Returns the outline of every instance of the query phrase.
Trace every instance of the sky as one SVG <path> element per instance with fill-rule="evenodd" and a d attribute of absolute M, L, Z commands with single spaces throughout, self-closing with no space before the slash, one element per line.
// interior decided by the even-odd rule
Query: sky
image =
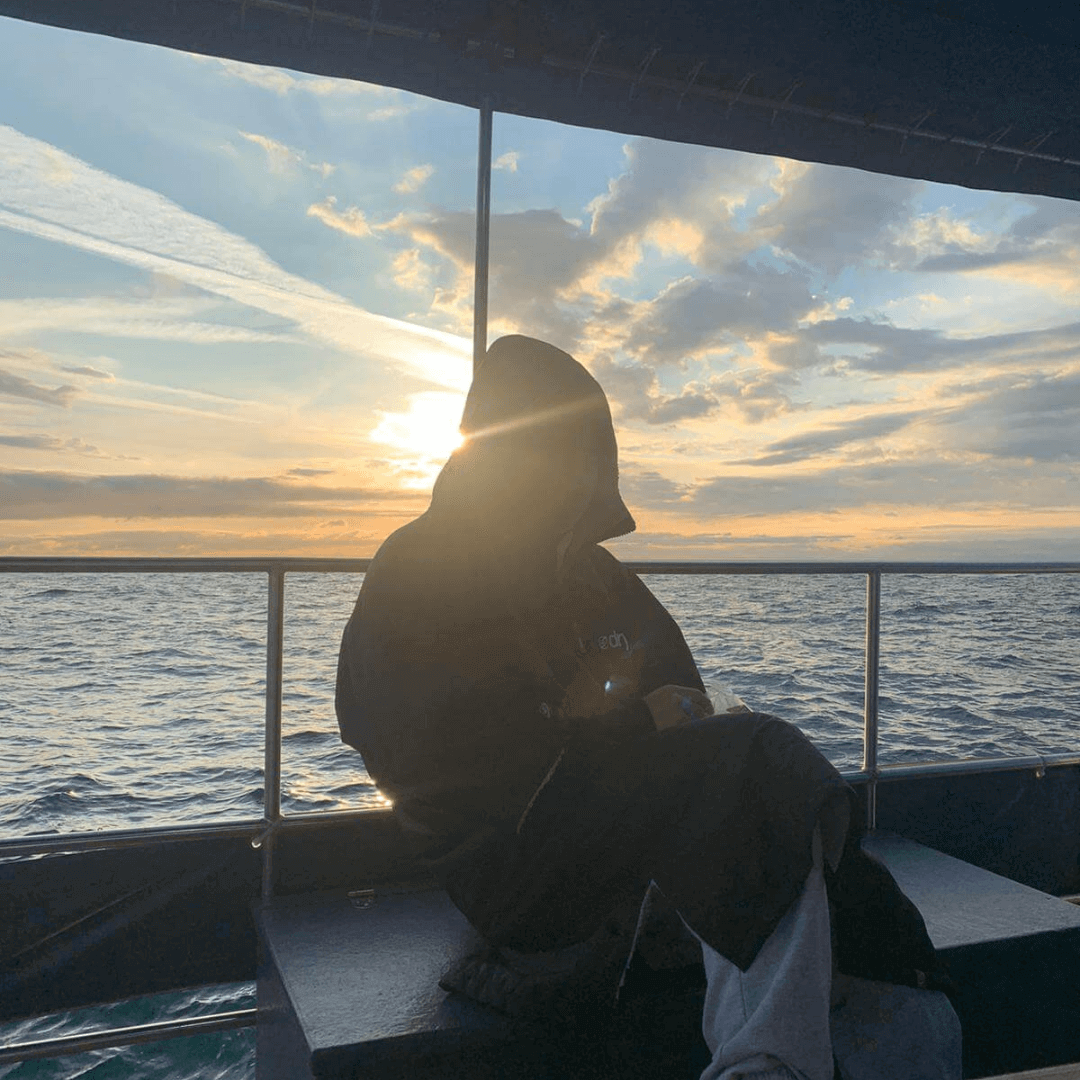
<path fill-rule="evenodd" d="M 433 478 L 453 447 L 470 371 L 477 114 L 396 90 L 204 57 L 0 19 L 0 555 L 371 555 L 388 533 L 425 510 Z M 1080 556 L 1080 203 L 977 191 L 757 155 L 679 145 L 497 114 L 494 127 L 489 340 L 514 331 L 548 340 L 585 362 L 607 392 L 615 416 L 624 497 L 638 521 L 637 533 L 610 546 L 623 557 L 706 559 L 1075 559 Z"/>

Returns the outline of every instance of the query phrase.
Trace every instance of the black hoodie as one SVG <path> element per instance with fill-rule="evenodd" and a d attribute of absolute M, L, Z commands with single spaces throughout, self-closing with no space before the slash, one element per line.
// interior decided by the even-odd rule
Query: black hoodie
<path fill-rule="evenodd" d="M 639 580 L 598 544 L 635 527 L 619 495 L 616 446 L 606 399 L 592 376 L 566 353 L 532 339 L 508 336 L 493 344 L 470 392 L 461 425 L 467 440 L 443 468 L 426 513 L 388 538 L 373 561 L 343 636 L 335 702 L 343 740 L 361 751 L 369 772 L 426 855 L 446 874 L 455 901 L 489 938 L 533 951 L 580 941 L 619 898 L 609 886 L 625 865 L 637 873 L 656 832 L 648 871 L 711 946 L 745 968 L 806 878 L 815 824 L 852 813 L 851 793 L 836 771 L 793 726 L 760 714 L 721 718 L 697 734 L 686 724 L 658 736 L 643 696 L 664 684 L 703 687 L 678 625 Z M 827 873 L 840 969 L 849 974 L 909 983 L 937 966 L 921 917 L 885 870 L 862 853 L 854 819 L 841 860 Z M 651 777 L 666 760 L 675 768 L 664 801 L 632 797 L 635 773 Z M 560 892 L 569 874 L 577 882 L 572 906 Z M 686 740 L 693 755 L 684 769 L 675 750 Z M 591 822 L 584 804 L 593 800 L 601 810 Z"/>
<path fill-rule="evenodd" d="M 656 734 L 644 695 L 667 683 L 703 688 L 696 666 L 675 621 L 642 583 L 598 544 L 635 527 L 619 495 L 616 444 L 606 398 L 592 376 L 567 353 L 533 339 L 514 336 L 493 343 L 468 395 L 461 427 L 466 440 L 441 471 L 427 512 L 390 536 L 378 550 L 342 639 L 335 706 L 343 740 L 360 751 L 371 776 L 393 803 L 400 821 L 435 855 L 514 825 L 561 753 L 569 747 L 605 749 Z"/>

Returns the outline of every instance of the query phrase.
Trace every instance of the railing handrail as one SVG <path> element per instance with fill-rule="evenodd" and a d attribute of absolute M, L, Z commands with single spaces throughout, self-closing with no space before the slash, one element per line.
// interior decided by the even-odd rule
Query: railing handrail
<path fill-rule="evenodd" d="M 972 561 L 778 560 L 638 560 L 626 558 L 620 561 L 634 573 L 691 575 L 706 574 L 761 574 L 804 575 L 865 574 L 876 572 L 887 575 L 954 574 L 1059 574 L 1080 573 L 1080 561 Z M 230 557 L 53 556 L 0 556 L 0 573 L 102 572 L 107 573 L 235 573 L 279 571 L 285 573 L 363 573 L 370 567 L 372 557 L 247 556 Z"/>

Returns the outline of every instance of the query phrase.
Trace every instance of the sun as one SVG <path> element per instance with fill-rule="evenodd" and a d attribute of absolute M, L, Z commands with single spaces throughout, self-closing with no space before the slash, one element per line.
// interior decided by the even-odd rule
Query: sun
<path fill-rule="evenodd" d="M 408 410 L 402 413 L 381 412 L 379 421 L 368 437 L 372 440 L 403 452 L 400 463 L 420 478 L 429 482 L 441 466 L 463 440 L 458 429 L 464 402 L 464 394 L 444 391 L 425 391 L 411 395 Z"/>

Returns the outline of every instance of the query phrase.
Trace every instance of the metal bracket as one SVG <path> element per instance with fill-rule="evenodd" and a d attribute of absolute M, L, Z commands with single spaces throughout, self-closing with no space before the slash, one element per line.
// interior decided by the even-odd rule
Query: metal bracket
<path fill-rule="evenodd" d="M 755 76 L 756 73 L 752 72 L 746 75 L 741 82 L 734 97 L 729 104 L 725 116 L 725 120 L 729 119 L 734 105 L 740 100 L 748 85 Z"/>
<path fill-rule="evenodd" d="M 577 95 L 580 96 L 585 78 L 589 72 L 601 46 L 606 39 L 607 35 L 603 32 L 600 32 L 594 42 L 587 56 L 584 67 L 581 73 L 577 90 Z"/>
<path fill-rule="evenodd" d="M 772 126 L 779 112 L 779 106 L 786 106 L 795 91 L 804 84 L 802 79 L 795 79 L 787 91 L 781 99 L 777 108 L 773 110 L 772 116 L 770 122 L 770 127 Z"/>
<path fill-rule="evenodd" d="M 930 109 L 911 127 L 904 131 L 903 139 L 902 139 L 899 154 L 903 154 L 909 136 L 916 133 L 924 122 L 932 116 L 936 110 Z"/>
<path fill-rule="evenodd" d="M 680 110 L 684 98 L 693 86 L 704 67 L 706 62 L 705 60 L 700 60 L 692 69 L 688 77 L 687 82 L 679 96 L 676 106 L 676 111 Z"/>
<path fill-rule="evenodd" d="M 1040 146 L 1053 135 L 1056 134 L 1056 129 L 1049 131 L 1027 146 L 1018 158 L 1014 167 L 1014 174 L 1018 171 L 1021 165 L 1026 158 L 1033 156 Z"/>
<path fill-rule="evenodd" d="M 980 161 L 987 149 L 993 149 L 1012 129 L 1013 125 L 1007 125 L 998 132 L 992 134 L 988 139 L 992 138 L 992 141 L 986 143 L 980 148 L 975 160 L 975 165 L 979 164 Z"/>
<path fill-rule="evenodd" d="M 659 52 L 661 47 L 657 45 L 652 47 L 645 57 L 640 66 L 637 74 L 631 84 L 627 100 L 631 102 L 636 92 L 637 88 L 647 72 L 650 65 L 655 57 Z"/>
<path fill-rule="evenodd" d="M 371 47 L 376 24 L 380 11 L 380 0 L 372 0 L 369 22 L 366 38 L 365 52 L 369 52 Z"/>

